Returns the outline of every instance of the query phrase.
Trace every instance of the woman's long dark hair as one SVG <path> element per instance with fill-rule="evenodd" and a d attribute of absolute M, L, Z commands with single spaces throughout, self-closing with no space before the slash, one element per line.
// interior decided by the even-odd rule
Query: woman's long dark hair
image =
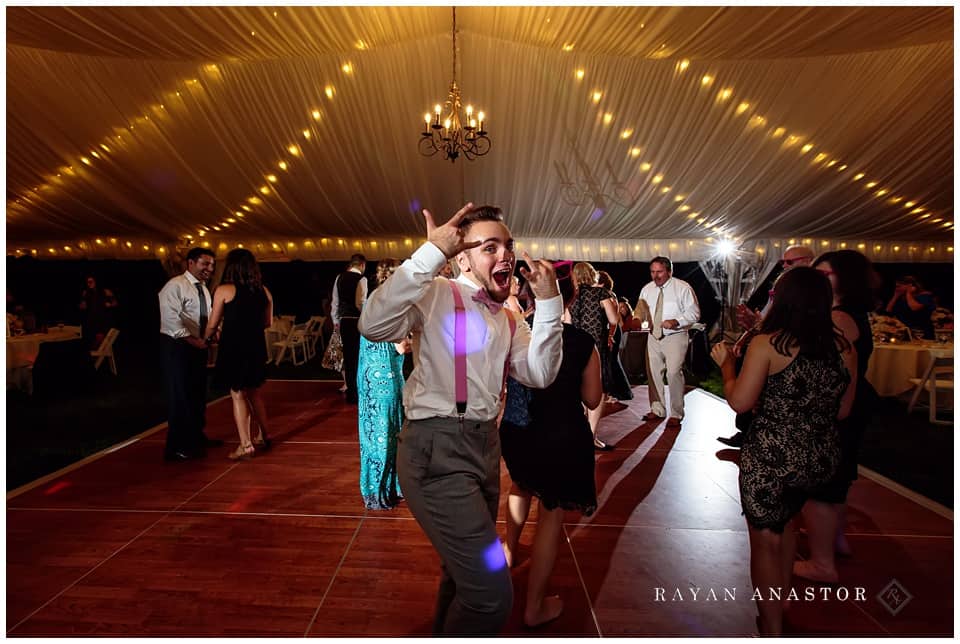
<path fill-rule="evenodd" d="M 831 317 L 833 296 L 832 287 L 827 277 L 821 272 L 809 267 L 797 267 L 786 272 L 778 279 L 771 308 L 761 323 L 760 333 L 771 334 L 771 342 L 775 350 L 782 355 L 790 355 L 790 348 L 799 347 L 799 353 L 818 359 L 835 357 L 841 347 L 845 349 L 850 345 L 835 328 Z"/>
<path fill-rule="evenodd" d="M 233 284 L 238 288 L 244 288 L 251 291 L 259 291 L 262 287 L 262 276 L 258 265 L 253 253 L 246 249 L 238 248 L 229 252 L 227 256 L 221 283 L 228 284 Z"/>
<path fill-rule="evenodd" d="M 867 257 L 854 250 L 839 250 L 825 253 L 816 258 L 811 266 L 815 267 L 822 262 L 828 262 L 835 275 L 837 300 L 844 306 L 860 312 L 868 312 L 874 310 L 878 303 L 875 295 L 880 285 L 881 280 Z"/>

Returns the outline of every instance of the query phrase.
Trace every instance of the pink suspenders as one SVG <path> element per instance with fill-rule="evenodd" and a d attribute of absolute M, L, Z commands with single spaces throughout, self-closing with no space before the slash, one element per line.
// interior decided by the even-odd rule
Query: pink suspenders
<path fill-rule="evenodd" d="M 454 344 L 455 388 L 456 406 L 459 422 L 463 421 L 467 406 L 467 369 L 466 362 L 467 346 L 466 313 L 461 292 L 454 280 L 448 280 L 453 295 L 455 307 Z M 504 314 L 508 317 L 510 332 L 510 346 L 506 355 L 503 376 L 503 384 L 505 384 L 509 371 L 512 341 L 516 326 L 516 320 L 508 311 L 504 310 Z"/>

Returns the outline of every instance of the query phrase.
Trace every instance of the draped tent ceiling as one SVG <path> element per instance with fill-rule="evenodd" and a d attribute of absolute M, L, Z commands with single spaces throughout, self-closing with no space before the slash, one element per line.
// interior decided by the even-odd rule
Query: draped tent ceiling
<path fill-rule="evenodd" d="M 423 157 L 416 151 L 425 113 L 445 98 L 452 75 L 450 7 L 7 7 L 7 253 L 44 257 L 161 257 L 201 242 L 220 252 L 242 243 L 264 259 L 336 259 L 360 250 L 370 257 L 405 257 L 424 236 L 420 206 L 445 219 L 466 200 L 501 205 L 515 237 L 534 255 L 603 261 L 641 260 L 665 253 L 680 261 L 702 258 L 727 236 L 748 253 L 772 254 L 793 240 L 825 248 L 858 248 L 879 261 L 953 261 L 953 7 L 457 7 L 458 80 L 467 101 L 485 112 L 493 149 L 475 162 Z"/>

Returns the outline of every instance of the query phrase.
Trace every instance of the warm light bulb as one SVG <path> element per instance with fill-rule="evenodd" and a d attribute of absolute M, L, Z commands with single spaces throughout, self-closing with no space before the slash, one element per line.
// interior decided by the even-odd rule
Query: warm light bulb
<path fill-rule="evenodd" d="M 865 186 L 866 189 L 872 188 L 877 185 L 877 182 L 875 181 L 869 181 Z"/>
<path fill-rule="evenodd" d="M 451 120 L 449 119 L 445 119 L 444 124 L 444 128 L 449 129 L 450 129 L 451 125 Z"/>
<path fill-rule="evenodd" d="M 603 124 L 608 125 L 612 122 L 613 118 L 613 114 L 608 112 L 603 115 Z"/>
<path fill-rule="evenodd" d="M 469 123 L 470 127 L 475 128 L 477 123 L 475 119 L 470 119 Z"/>
<path fill-rule="evenodd" d="M 727 100 L 731 97 L 733 92 L 731 88 L 724 88 L 719 92 L 717 96 L 718 100 L 723 101 Z"/>
<path fill-rule="evenodd" d="M 441 113 L 442 109 L 441 105 L 440 104 L 436 104 L 434 110 L 435 114 L 439 115 Z"/>
<path fill-rule="evenodd" d="M 278 167 L 283 170 L 286 170 L 288 166 L 286 162 L 285 161 L 281 161 L 278 163 Z"/>
<path fill-rule="evenodd" d="M 429 113 L 425 113 L 424 120 L 427 125 L 429 125 L 432 119 L 430 114 Z"/>
<path fill-rule="evenodd" d="M 631 129 L 626 129 L 622 131 L 621 136 L 622 139 L 626 139 L 630 138 L 633 134 L 633 130 Z"/>
<path fill-rule="evenodd" d="M 813 145 L 809 143 L 808 143 L 801 147 L 801 153 L 804 154 L 810 151 L 813 147 Z"/>
<path fill-rule="evenodd" d="M 853 177 L 853 181 L 858 181 L 864 177 L 866 175 L 862 172 L 857 174 Z"/>
<path fill-rule="evenodd" d="M 641 152 L 642 154 L 642 149 L 637 147 L 635 147 L 630 150 L 630 155 L 635 158 L 640 156 Z"/>
<path fill-rule="evenodd" d="M 603 95 L 601 91 L 594 91 L 592 95 L 592 99 L 595 104 L 600 102 L 601 99 Z"/>
<path fill-rule="evenodd" d="M 659 174 L 658 174 L 651 179 L 652 183 L 657 184 L 663 181 L 663 177 L 664 179 L 663 175 Z"/>
<path fill-rule="evenodd" d="M 466 114 L 468 117 L 472 116 L 473 110 L 473 109 L 472 105 L 467 105 L 465 109 L 466 109 Z"/>
<path fill-rule="evenodd" d="M 485 120 L 485 116 L 484 112 L 480 111 L 477 116 L 478 119 L 482 126 L 482 122 Z"/>
<path fill-rule="evenodd" d="M 640 165 L 640 170 L 644 172 L 646 172 L 650 170 L 652 166 L 649 162 L 645 162 Z"/>
<path fill-rule="evenodd" d="M 265 195 L 269 194 L 270 190 L 268 186 L 264 185 L 259 188 L 260 192 Z"/>
<path fill-rule="evenodd" d="M 577 69 L 575 73 L 575 77 L 579 80 L 583 80 L 583 79 L 585 75 L 585 70 L 581 69 Z"/>
<path fill-rule="evenodd" d="M 750 108 L 750 104 L 746 102 L 741 102 L 736 109 L 736 114 L 738 115 L 742 114 Z"/>
<path fill-rule="evenodd" d="M 278 179 L 277 179 L 276 175 L 271 174 L 266 176 L 266 178 L 269 182 L 273 183 L 277 182 Z"/>
<path fill-rule="evenodd" d="M 333 85 L 329 85 L 325 87 L 325 93 L 328 99 L 332 99 L 334 95 L 335 91 Z"/>
<path fill-rule="evenodd" d="M 342 68 L 343 72 L 347 74 L 351 74 L 353 70 L 352 66 L 350 63 L 346 63 L 341 66 L 343 67 Z"/>
<path fill-rule="evenodd" d="M 683 59 L 677 63 L 677 71 L 682 72 L 686 70 L 689 66 L 690 65 L 690 61 L 686 59 Z"/>
<path fill-rule="evenodd" d="M 321 116 L 321 112 L 320 111 L 315 109 L 311 113 L 312 116 L 314 120 L 320 120 Z"/>
<path fill-rule="evenodd" d="M 308 140 L 311 138 L 311 134 L 309 130 L 305 129 L 302 132 L 303 137 Z"/>
<path fill-rule="evenodd" d="M 702 85 L 706 86 L 712 84 L 712 83 L 714 79 L 712 76 L 708 75 L 704 75 L 701 80 Z"/>
<path fill-rule="evenodd" d="M 287 149 L 290 154 L 294 156 L 299 156 L 300 152 L 299 148 L 296 144 L 291 144 Z"/>

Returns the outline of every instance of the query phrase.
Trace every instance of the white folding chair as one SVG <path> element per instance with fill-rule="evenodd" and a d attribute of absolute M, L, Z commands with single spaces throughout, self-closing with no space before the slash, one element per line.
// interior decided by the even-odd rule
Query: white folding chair
<path fill-rule="evenodd" d="M 952 396 L 954 386 L 953 375 L 953 357 L 932 357 L 929 365 L 921 378 L 912 378 L 908 380 L 916 386 L 908 406 L 908 413 L 912 412 L 918 401 L 921 392 L 925 390 L 929 393 L 929 423 L 940 425 L 953 425 L 952 420 L 939 420 L 936 415 L 937 409 L 937 392 L 950 392 Z"/>
<path fill-rule="evenodd" d="M 293 326 L 288 336 L 283 340 L 274 343 L 274 347 L 280 348 L 275 361 L 276 366 L 280 364 L 289 349 L 293 364 L 298 366 L 305 363 L 308 359 L 309 340 L 307 333 L 309 322 Z"/>
<path fill-rule="evenodd" d="M 309 353 L 310 358 L 316 355 L 316 346 L 319 341 L 321 352 L 325 350 L 325 344 L 323 336 L 323 327 L 326 320 L 326 316 L 312 316 L 310 319 L 312 326 L 308 334 L 310 340 Z"/>
<path fill-rule="evenodd" d="M 106 358 L 108 362 L 113 375 L 117 375 L 117 368 L 113 349 L 113 345 L 120 331 L 115 328 L 110 328 L 98 349 L 90 351 L 90 355 L 96 359 L 93 369 L 97 370 Z"/>

